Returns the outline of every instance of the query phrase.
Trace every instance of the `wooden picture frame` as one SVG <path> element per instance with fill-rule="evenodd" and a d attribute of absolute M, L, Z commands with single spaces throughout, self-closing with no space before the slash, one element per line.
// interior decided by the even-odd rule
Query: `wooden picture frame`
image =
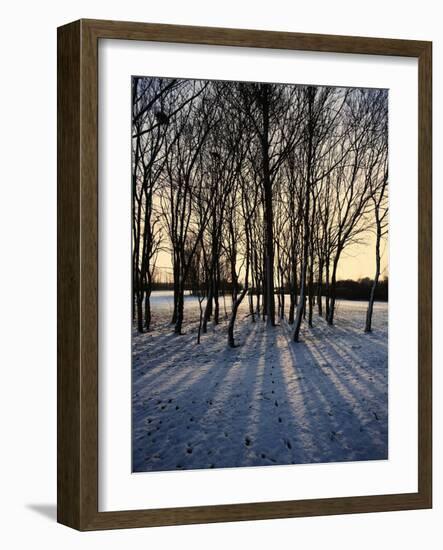
<path fill-rule="evenodd" d="M 427 508 L 432 507 L 432 388 L 431 357 L 432 242 L 431 227 L 432 112 L 431 101 L 432 46 L 431 42 L 214 28 L 92 20 L 80 20 L 58 28 L 58 522 L 80 530 L 90 530 L 264 519 Z M 99 39 L 116 39 L 295 50 L 388 56 L 402 56 L 418 58 L 419 75 L 418 168 L 419 259 L 418 382 L 418 492 L 414 493 L 288 501 L 107 512 L 98 512 L 98 161 L 98 43 Z"/>

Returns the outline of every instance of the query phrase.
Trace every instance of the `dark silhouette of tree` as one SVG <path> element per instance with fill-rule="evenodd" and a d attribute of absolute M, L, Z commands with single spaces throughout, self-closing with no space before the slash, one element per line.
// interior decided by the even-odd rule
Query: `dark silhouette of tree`
<path fill-rule="evenodd" d="M 337 297 L 345 295 L 351 298 L 367 291 L 368 303 L 365 330 L 371 332 L 374 300 L 387 294 L 387 282 L 381 282 L 381 247 L 387 231 L 388 172 L 387 167 L 387 92 L 383 90 L 351 89 L 325 87 L 133 77 L 132 87 L 132 154 L 133 312 L 139 332 L 149 330 L 151 319 L 150 297 L 159 253 L 170 252 L 174 303 L 171 321 L 176 334 L 183 333 L 185 290 L 190 289 L 199 302 L 198 342 L 204 341 L 209 321 L 217 325 L 225 314 L 228 318 L 228 346 L 235 346 L 234 332 L 240 306 L 247 295 L 248 317 L 252 323 L 263 319 L 269 327 L 276 326 L 276 316 L 292 325 L 292 340 L 298 342 L 303 321 L 311 328 L 322 316 L 333 326 Z M 369 283 L 343 283 L 338 280 L 339 266 L 346 250 L 353 245 L 367 243 L 372 232 L 375 239 L 375 274 Z M 227 306 L 225 294 L 231 295 Z"/>
<path fill-rule="evenodd" d="M 388 151 L 387 130 L 388 118 L 386 96 L 386 91 L 379 91 L 373 99 L 373 108 L 377 109 L 377 113 L 374 117 L 371 132 L 371 140 L 368 149 L 368 156 L 365 175 L 369 183 L 375 221 L 375 272 L 370 291 L 365 326 L 365 332 L 372 332 L 372 327 L 373 306 L 375 298 L 375 294 L 379 280 L 381 269 L 381 254 L 380 250 L 382 237 L 386 234 L 388 223 L 388 202 L 387 198 L 388 170 Z"/>

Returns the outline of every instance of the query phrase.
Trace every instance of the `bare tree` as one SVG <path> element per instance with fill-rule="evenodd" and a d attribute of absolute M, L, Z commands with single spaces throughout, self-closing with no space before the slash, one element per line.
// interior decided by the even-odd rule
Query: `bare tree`
<path fill-rule="evenodd" d="M 240 112 L 220 113 L 220 121 L 214 129 L 208 142 L 205 162 L 210 168 L 210 195 L 211 206 L 209 210 L 209 222 L 207 226 L 210 259 L 208 273 L 208 295 L 203 322 L 203 332 L 207 332 L 207 324 L 213 313 L 214 324 L 219 324 L 219 302 L 221 258 L 223 252 L 228 251 L 231 270 L 233 291 L 236 295 L 238 288 L 238 276 L 236 271 L 237 247 L 235 240 L 236 208 L 238 184 L 246 153 L 246 145 L 247 124 Z M 215 88 L 218 97 L 223 99 L 231 93 L 232 83 L 220 84 L 216 83 Z M 228 223 L 228 246 L 223 246 L 223 238 L 226 234 L 225 227 Z M 232 206 L 232 211 L 228 213 L 228 206 Z"/>
<path fill-rule="evenodd" d="M 263 280 L 264 301 L 263 305 L 268 325 L 275 326 L 274 267 L 273 202 L 273 184 L 285 160 L 296 145 L 300 137 L 299 124 L 301 112 L 298 108 L 298 89 L 265 83 L 258 84 L 252 83 L 241 83 L 239 87 L 239 97 L 236 102 L 249 119 L 254 129 L 257 140 L 257 148 L 260 154 L 256 169 L 260 168 L 260 177 L 262 188 L 263 223 L 264 237 Z"/>
<path fill-rule="evenodd" d="M 155 212 L 154 193 L 163 169 L 165 160 L 164 143 L 168 117 L 163 109 L 168 96 L 183 85 L 175 79 L 161 79 L 133 77 L 132 84 L 133 152 L 132 157 L 132 197 L 133 269 L 133 293 L 134 301 L 133 314 L 137 316 L 138 332 L 149 330 L 151 317 L 150 306 L 151 282 L 161 238 L 158 216 Z M 143 302 L 145 311 L 143 316 Z"/>
<path fill-rule="evenodd" d="M 388 223 L 388 202 L 387 198 L 388 182 L 388 153 L 387 130 L 388 118 L 387 109 L 386 94 L 384 91 L 380 91 L 372 102 L 378 107 L 378 117 L 374 119 L 374 126 L 372 130 L 372 138 L 368 154 L 367 167 L 365 177 L 369 180 L 370 191 L 375 221 L 375 273 L 370 292 L 366 317 L 365 328 L 365 332 L 372 332 L 373 304 L 381 270 L 381 240 L 387 231 Z"/>
<path fill-rule="evenodd" d="M 276 299 L 279 319 L 286 318 L 288 291 L 289 295 L 288 323 L 292 325 L 292 339 L 298 343 L 303 319 L 311 328 L 317 321 L 313 314 L 315 305 L 331 326 L 334 322 L 339 266 L 345 250 L 353 244 L 366 243 L 370 230 L 375 232 L 375 275 L 369 298 L 365 330 L 370 331 L 375 294 L 381 270 L 381 244 L 387 228 L 387 97 L 385 91 L 255 83 L 218 82 L 134 77 L 133 82 L 132 168 L 133 172 L 133 308 L 139 332 L 149 330 L 151 321 L 150 298 L 158 253 L 170 252 L 174 295 L 172 322 L 176 334 L 183 333 L 185 293 L 189 289 L 198 297 L 200 314 L 197 341 L 207 331 L 208 323 L 219 324 L 222 306 L 227 317 L 225 291 L 231 292 L 231 308 L 228 326 L 228 345 L 235 346 L 234 329 L 240 305 L 248 295 L 249 320 L 263 319 L 270 327 L 276 324 Z"/>
<path fill-rule="evenodd" d="M 175 326 L 174 330 L 176 334 L 182 334 L 185 283 L 195 251 L 200 243 L 209 218 L 210 203 L 208 203 L 203 223 L 198 226 L 197 233 L 192 235 L 195 221 L 193 204 L 203 197 L 205 188 L 208 183 L 208 175 L 201 162 L 202 150 L 212 129 L 216 123 L 216 112 L 213 108 L 208 85 L 197 81 L 190 81 L 185 89 L 181 91 L 183 107 L 174 117 L 170 125 L 170 131 L 167 135 L 168 151 L 166 156 L 165 171 L 160 200 L 164 219 L 171 242 L 174 284 L 174 306 L 172 322 Z M 186 249 L 187 241 L 193 235 L 193 244 L 191 248 Z M 188 101 L 189 96 L 194 99 Z"/>
<path fill-rule="evenodd" d="M 367 215 L 370 209 L 371 188 L 369 179 L 364 176 L 365 164 L 367 160 L 367 152 L 371 137 L 371 129 L 377 115 L 373 105 L 375 90 L 368 90 L 358 89 L 349 94 L 345 112 L 346 118 L 344 122 L 346 130 L 345 137 L 339 145 L 344 154 L 338 153 L 340 161 L 334 170 L 333 186 L 334 190 L 334 199 L 337 204 L 335 226 L 334 245 L 335 251 L 332 263 L 332 272 L 330 290 L 330 301 L 327 322 L 332 326 L 334 319 L 336 296 L 337 270 L 341 256 L 345 247 L 352 243 L 361 242 L 361 236 L 367 231 L 369 225 Z"/>
<path fill-rule="evenodd" d="M 309 86 L 302 88 L 304 119 L 303 141 L 299 151 L 295 168 L 299 170 L 302 189 L 301 213 L 303 232 L 300 283 L 300 297 L 297 308 L 293 334 L 293 340 L 298 343 L 303 313 L 306 307 L 308 264 L 310 263 L 309 293 L 312 297 L 313 258 L 309 263 L 313 251 L 312 225 L 315 219 L 318 194 L 316 187 L 333 169 L 329 166 L 325 166 L 325 159 L 330 159 L 330 151 L 335 147 L 336 139 L 331 139 L 331 132 L 336 129 L 339 124 L 339 119 L 346 97 L 337 98 L 334 89 Z"/>
<path fill-rule="evenodd" d="M 238 310 L 249 289 L 249 277 L 251 250 L 252 243 L 251 242 L 252 235 L 251 226 L 251 221 L 254 215 L 258 200 L 258 196 L 256 193 L 251 197 L 244 180 L 241 187 L 241 199 L 244 228 L 244 233 L 245 249 L 244 255 L 245 271 L 243 288 L 233 305 L 231 315 L 228 326 L 228 345 L 233 348 L 235 345 L 234 329 Z"/>

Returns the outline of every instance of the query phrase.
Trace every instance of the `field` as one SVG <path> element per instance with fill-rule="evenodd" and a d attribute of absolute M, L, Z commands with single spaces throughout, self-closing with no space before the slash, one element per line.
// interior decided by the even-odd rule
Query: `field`
<path fill-rule="evenodd" d="M 185 302 L 186 331 L 184 335 L 176 336 L 170 324 L 173 297 L 167 292 L 153 292 L 152 299 L 152 331 L 143 334 L 133 333 L 132 391 L 133 415 L 133 472 L 153 471 L 388 459 L 388 303 L 375 303 L 372 334 L 363 332 L 367 302 L 338 301 L 335 326 L 328 326 L 324 319 L 314 315 L 314 328 L 302 324 L 301 343 L 291 342 L 291 328 L 283 319 L 272 329 L 258 319 L 254 324 L 248 314 L 246 300 L 242 304 L 236 325 L 236 348 L 228 348 L 226 340 L 226 319 L 221 298 L 222 323 L 210 326 L 197 345 L 198 299 L 187 295 Z M 230 299 L 226 297 L 226 311 L 230 312 Z"/>

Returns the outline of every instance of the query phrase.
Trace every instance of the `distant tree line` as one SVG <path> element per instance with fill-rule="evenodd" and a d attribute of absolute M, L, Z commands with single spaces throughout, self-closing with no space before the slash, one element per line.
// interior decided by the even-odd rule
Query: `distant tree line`
<path fill-rule="evenodd" d="M 336 288 L 336 299 L 357 300 L 361 301 L 367 300 L 373 286 L 374 281 L 369 278 L 364 278 L 357 281 L 350 279 L 337 281 Z M 383 280 L 379 280 L 375 288 L 374 297 L 374 301 L 384 302 L 388 301 L 388 279 L 384 278 Z M 191 295 L 207 297 L 206 295 L 207 289 L 204 283 L 199 284 L 191 280 L 185 284 L 185 288 Z M 159 282 L 152 282 L 151 291 L 172 291 L 174 287 L 173 283 Z M 220 294 L 224 296 L 230 296 L 232 292 L 232 283 L 229 281 L 221 281 L 220 286 Z M 290 291 L 288 284 L 284 289 L 285 294 L 288 295 Z M 323 297 L 327 294 L 323 289 L 322 295 Z M 238 284 L 241 290 L 243 287 L 242 283 Z M 256 292 L 256 289 L 252 288 L 250 292 Z M 263 289 L 259 289 L 260 295 Z"/>

